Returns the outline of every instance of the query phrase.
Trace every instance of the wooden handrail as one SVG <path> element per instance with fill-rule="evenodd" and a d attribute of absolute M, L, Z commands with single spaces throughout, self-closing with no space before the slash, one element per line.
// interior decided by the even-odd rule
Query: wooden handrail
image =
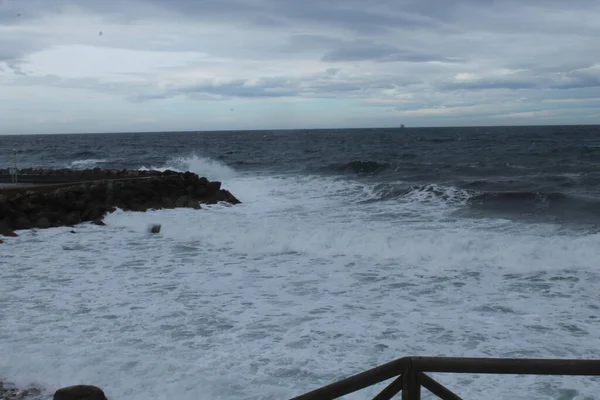
<path fill-rule="evenodd" d="M 449 357 L 403 357 L 296 397 L 290 400 L 326 400 L 338 398 L 395 377 L 400 377 L 382 391 L 375 399 L 389 399 L 402 390 L 404 399 L 420 399 L 420 389 L 421 385 L 436 394 L 451 399 L 461 399 L 459 397 L 423 373 L 425 372 L 454 373 L 536 375 L 567 375 L 600 376 L 600 360 L 562 359 L 530 359 L 508 358 L 471 358 Z"/>

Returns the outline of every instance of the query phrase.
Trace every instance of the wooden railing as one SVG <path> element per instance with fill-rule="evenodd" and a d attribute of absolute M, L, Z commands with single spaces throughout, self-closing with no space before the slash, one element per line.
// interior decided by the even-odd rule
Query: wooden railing
<path fill-rule="evenodd" d="M 373 399 L 376 400 L 389 400 L 402 391 L 402 400 L 420 400 L 422 386 L 443 400 L 461 400 L 461 398 L 426 374 L 426 372 L 441 373 L 503 374 L 528 375 L 567 375 L 600 376 L 600 360 L 556 359 L 519 359 L 483 358 L 426 357 L 404 357 L 296 397 L 290 400 L 324 400 L 335 399 L 360 390 L 395 377 L 397 378 Z"/>

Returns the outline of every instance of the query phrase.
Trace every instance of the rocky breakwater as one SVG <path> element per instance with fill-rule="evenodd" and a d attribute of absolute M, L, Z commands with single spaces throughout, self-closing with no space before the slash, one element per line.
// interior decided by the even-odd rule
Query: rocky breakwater
<path fill-rule="evenodd" d="M 221 188 L 221 182 L 213 181 L 190 172 L 182 173 L 171 171 L 144 171 L 96 170 L 76 171 L 62 170 L 53 174 L 71 177 L 73 182 L 0 190 L 0 235 L 15 236 L 14 230 L 71 226 L 88 221 L 103 225 L 102 219 L 106 214 L 114 211 L 118 208 L 127 211 L 146 211 L 152 209 L 165 209 L 181 207 L 200 209 L 202 204 L 215 204 L 221 202 L 236 204 L 241 202 L 228 191 Z M 28 170 L 29 175 L 38 175 L 53 176 L 51 170 Z M 81 181 L 91 175 L 102 179 Z"/>

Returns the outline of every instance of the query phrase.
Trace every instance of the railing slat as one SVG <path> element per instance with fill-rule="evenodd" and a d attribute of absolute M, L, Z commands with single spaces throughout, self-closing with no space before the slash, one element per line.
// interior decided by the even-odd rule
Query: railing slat
<path fill-rule="evenodd" d="M 381 392 L 377 396 L 372 399 L 374 400 L 389 400 L 391 399 L 402 390 L 403 384 L 403 377 L 401 376 L 396 379 Z"/>
<path fill-rule="evenodd" d="M 421 376 L 421 382 L 422 386 L 438 397 L 443 400 L 462 400 L 462 398 L 457 395 L 426 374 L 422 373 Z"/>
<path fill-rule="evenodd" d="M 409 369 L 403 373 L 403 381 L 402 400 L 421 400 L 421 373 L 412 369 Z"/>

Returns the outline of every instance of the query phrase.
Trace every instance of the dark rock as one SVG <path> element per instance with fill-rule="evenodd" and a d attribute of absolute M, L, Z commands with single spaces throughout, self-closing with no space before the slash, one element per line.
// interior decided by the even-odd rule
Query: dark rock
<path fill-rule="evenodd" d="M 232 204 L 238 204 L 242 203 L 229 192 L 230 191 L 224 190 L 220 190 L 220 191 L 210 198 L 206 200 L 207 205 L 208 204 L 215 204 L 221 202 L 226 202 Z"/>
<path fill-rule="evenodd" d="M 106 213 L 106 211 L 105 207 L 103 207 L 97 204 L 90 204 L 92 205 L 88 205 L 84 212 L 82 214 L 82 219 L 85 220 L 95 220 L 103 218 Z"/>
<path fill-rule="evenodd" d="M 155 224 L 150 227 L 150 233 L 154 233 L 155 234 L 160 233 L 161 229 L 161 225 L 159 224 Z"/>
<path fill-rule="evenodd" d="M 174 199 L 168 196 L 163 196 L 162 199 L 162 206 L 166 208 L 174 208 L 175 206 L 175 201 Z"/>
<path fill-rule="evenodd" d="M 183 207 L 187 207 L 189 200 L 188 196 L 181 196 L 176 200 L 175 205 L 176 207 L 181 208 Z"/>
<path fill-rule="evenodd" d="M 93 224 L 99 226 L 104 226 L 106 225 L 103 221 L 102 219 L 96 219 L 92 221 Z"/>
<path fill-rule="evenodd" d="M 4 242 L 1 238 L 0 240 L 0 244 L 4 244 Z"/>
<path fill-rule="evenodd" d="M 48 218 L 47 218 L 43 216 L 37 220 L 36 225 L 37 228 L 44 229 L 50 228 L 52 225 Z"/>
<path fill-rule="evenodd" d="M 186 203 L 185 207 L 196 209 L 196 210 L 201 209 L 200 203 L 199 200 L 195 199 L 189 198 L 187 204 Z"/>
<path fill-rule="evenodd" d="M 76 210 L 80 211 L 84 211 L 86 209 L 87 205 L 86 201 L 82 199 L 76 200 L 72 207 Z"/>
<path fill-rule="evenodd" d="M 72 212 L 68 214 L 65 217 L 64 223 L 68 226 L 73 226 L 81 222 L 80 215 L 78 212 Z"/>
<path fill-rule="evenodd" d="M 54 393 L 53 400 L 107 400 L 104 392 L 99 388 L 95 386 L 87 385 L 78 385 L 76 386 L 66 387 L 58 390 Z"/>
<path fill-rule="evenodd" d="M 9 237 L 15 237 L 19 236 L 12 230 L 12 224 L 11 224 L 9 219 L 8 218 L 4 218 L 4 219 L 0 221 L 0 235 L 6 236 Z"/>
<path fill-rule="evenodd" d="M 30 229 L 34 227 L 33 223 L 27 218 L 23 216 L 21 216 L 16 218 L 14 226 L 16 230 Z"/>
<path fill-rule="evenodd" d="M 236 205 L 240 201 L 221 187 L 221 182 L 212 182 L 191 172 L 181 173 L 173 171 L 148 171 L 102 170 L 96 168 L 81 171 L 28 169 L 27 173 L 34 175 L 44 175 L 52 179 L 59 177 L 65 179 L 94 181 L 90 183 L 74 183 L 59 187 L 48 187 L 7 192 L 0 195 L 0 216 L 5 222 L 1 229 L 8 233 L 16 229 L 27 229 L 35 226 L 39 227 L 73 225 L 86 221 L 92 222 L 101 221 L 106 214 L 115 211 L 117 207 L 126 211 L 145 211 L 151 209 L 172 208 L 177 207 L 200 208 L 200 203 L 228 202 Z M 112 180 L 113 176 L 120 180 Z"/>
<path fill-rule="evenodd" d="M 207 192 L 207 188 L 204 186 L 198 186 L 193 193 L 194 193 L 194 195 L 201 198 L 206 196 Z"/>
<path fill-rule="evenodd" d="M 71 230 L 70 233 L 75 234 L 76 232 L 77 231 Z"/>
<path fill-rule="evenodd" d="M 221 187 L 221 182 L 215 181 L 211 182 L 208 182 L 206 186 L 206 196 L 211 197 L 212 197 L 217 194 Z"/>

